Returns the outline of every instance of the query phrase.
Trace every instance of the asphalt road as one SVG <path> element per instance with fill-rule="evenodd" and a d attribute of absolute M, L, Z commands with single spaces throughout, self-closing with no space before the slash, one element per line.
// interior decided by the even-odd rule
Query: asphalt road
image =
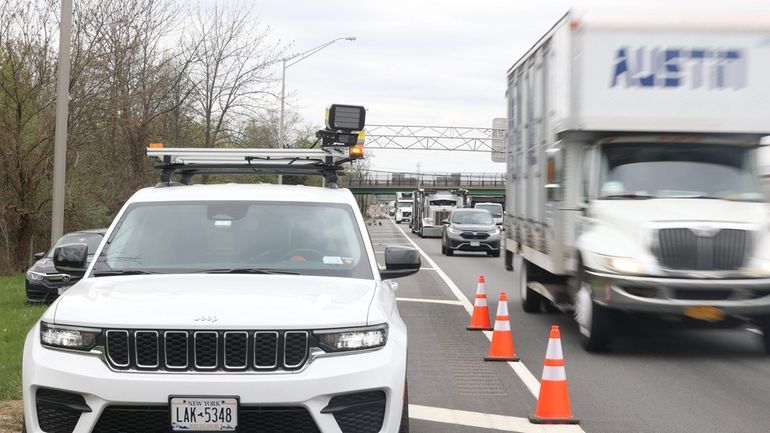
<path fill-rule="evenodd" d="M 580 427 L 588 433 L 737 432 L 757 433 L 770 431 L 770 357 L 763 354 L 757 331 L 744 328 L 726 330 L 686 330 L 654 329 L 642 324 L 629 324 L 607 354 L 588 354 L 579 346 L 577 329 L 571 318 L 562 313 L 525 314 L 520 307 L 517 273 L 504 270 L 502 259 L 471 253 L 447 257 L 440 254 L 440 239 L 422 239 L 411 233 L 407 224 L 400 224 L 400 228 L 418 245 L 468 298 L 473 299 L 479 274 L 486 277 L 490 311 L 495 312 L 499 290 L 508 292 L 511 323 L 517 352 L 526 368 L 539 380 L 550 326 L 560 325 L 573 414 L 581 420 Z M 481 368 L 487 374 L 497 375 L 493 380 L 479 373 L 485 382 L 474 389 L 478 396 L 461 395 L 456 388 L 442 387 L 442 382 L 452 382 L 451 367 L 445 371 L 435 367 L 430 381 L 415 379 L 417 372 L 432 371 L 423 364 L 447 357 L 461 358 L 465 355 L 457 350 L 484 350 L 488 342 L 479 332 L 471 336 L 464 328 L 469 316 L 460 306 L 399 301 L 399 308 L 410 329 L 410 392 L 412 403 L 520 417 L 526 417 L 534 407 L 535 399 L 514 370 L 504 363 L 492 366 L 468 359 L 453 368 Z M 454 299 L 434 269 L 420 271 L 417 276 L 400 280 L 399 296 L 432 297 L 439 299 Z M 414 431 L 500 431 L 472 429 L 449 429 L 444 425 L 417 420 Z M 429 356 L 425 353 L 426 326 L 441 337 L 435 353 Z M 394 223 L 388 220 L 376 229 L 381 233 L 399 233 Z M 470 342 L 475 349 L 468 349 L 459 341 Z M 431 383 L 435 389 L 417 388 Z M 393 241 L 405 243 L 396 236 Z M 433 317 L 426 325 L 425 317 Z"/>

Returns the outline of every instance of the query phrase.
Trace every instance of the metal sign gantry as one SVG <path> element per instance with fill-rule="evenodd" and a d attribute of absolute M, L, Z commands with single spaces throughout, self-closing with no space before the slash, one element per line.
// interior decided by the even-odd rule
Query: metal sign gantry
<path fill-rule="evenodd" d="M 366 148 L 371 149 L 433 150 L 489 152 L 498 152 L 493 143 L 493 139 L 504 135 L 506 130 L 502 129 L 473 127 L 401 125 L 368 125 L 365 130 L 366 136 Z"/>

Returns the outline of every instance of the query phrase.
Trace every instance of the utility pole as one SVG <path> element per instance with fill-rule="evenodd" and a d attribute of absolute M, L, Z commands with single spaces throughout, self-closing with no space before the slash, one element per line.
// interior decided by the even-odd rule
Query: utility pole
<path fill-rule="evenodd" d="M 51 243 L 55 242 L 63 235 L 64 217 L 66 153 L 67 128 L 69 93 L 71 37 L 72 9 L 72 0 L 61 0 L 61 12 L 57 86 L 54 155 Z"/>

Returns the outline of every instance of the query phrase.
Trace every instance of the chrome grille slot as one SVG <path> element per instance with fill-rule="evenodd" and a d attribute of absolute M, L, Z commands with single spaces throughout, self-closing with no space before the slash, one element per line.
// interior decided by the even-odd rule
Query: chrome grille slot
<path fill-rule="evenodd" d="M 697 229 L 683 228 L 665 228 L 658 230 L 658 242 L 653 251 L 661 265 L 668 269 L 683 270 L 713 271 L 718 270 L 736 270 L 743 266 L 751 245 L 750 232 L 746 230 L 734 229 L 716 229 L 711 234 L 706 231 L 699 233 Z"/>
<path fill-rule="evenodd" d="M 164 334 L 164 342 L 165 364 L 168 369 L 186 369 L 189 365 L 189 354 L 188 333 L 185 331 L 166 331 Z"/>
<path fill-rule="evenodd" d="M 247 332 L 243 331 L 232 331 L 224 333 L 224 362 L 225 368 L 232 369 L 245 369 L 248 365 L 248 344 L 249 336 Z"/>
<path fill-rule="evenodd" d="M 279 336 L 278 332 L 271 331 L 261 332 L 257 331 L 254 336 L 254 364 L 256 369 L 272 369 L 277 367 L 278 363 L 278 346 Z"/>
<path fill-rule="evenodd" d="M 110 330 L 106 332 L 106 344 L 107 358 L 112 365 L 119 368 L 124 368 L 130 366 L 129 353 L 129 333 L 125 330 Z"/>
<path fill-rule="evenodd" d="M 194 333 L 194 359 L 195 367 L 202 370 L 209 369 L 216 369 L 218 364 L 219 348 L 218 349 L 219 334 L 214 331 L 198 331 Z"/>
<path fill-rule="evenodd" d="M 304 331 L 287 331 L 284 336 L 284 366 L 288 369 L 292 369 L 300 367 L 304 363 L 307 356 L 308 348 L 308 333 Z"/>
<path fill-rule="evenodd" d="M 134 336 L 136 363 L 137 367 L 142 368 L 155 368 L 159 367 L 159 352 L 158 331 L 144 331 L 136 331 Z"/>

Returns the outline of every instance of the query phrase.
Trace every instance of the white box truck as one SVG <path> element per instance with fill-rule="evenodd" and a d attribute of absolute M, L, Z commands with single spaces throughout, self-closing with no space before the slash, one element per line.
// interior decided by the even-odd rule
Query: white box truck
<path fill-rule="evenodd" d="M 534 314 L 545 304 L 574 313 L 583 345 L 588 351 L 607 349 L 618 321 L 633 316 L 650 316 L 683 325 L 733 326 L 751 320 L 763 329 L 764 350 L 770 351 L 770 209 L 760 188 L 757 173 L 757 154 L 761 136 L 770 135 L 770 16 L 760 14 L 712 17 L 635 14 L 631 16 L 569 12 L 508 70 L 507 92 L 508 120 L 506 142 L 508 184 L 506 197 L 505 266 L 517 272 L 523 309 Z"/>
<path fill-rule="evenodd" d="M 414 193 L 411 191 L 407 191 L 405 192 L 396 192 L 396 199 L 395 203 L 396 207 L 395 212 L 395 221 L 398 225 L 402 222 L 410 222 L 412 219 L 412 210 L 414 198 Z"/>

